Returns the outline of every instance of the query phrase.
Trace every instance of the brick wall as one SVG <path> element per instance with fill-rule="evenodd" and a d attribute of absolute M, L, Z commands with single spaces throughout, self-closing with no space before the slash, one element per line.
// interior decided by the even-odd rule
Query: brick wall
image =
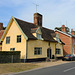
<path fill-rule="evenodd" d="M 72 41 L 71 37 L 68 36 L 64 34 L 57 31 L 55 32 L 59 34 L 60 38 L 65 44 L 63 47 L 64 49 L 64 55 L 68 54 L 72 54 Z"/>

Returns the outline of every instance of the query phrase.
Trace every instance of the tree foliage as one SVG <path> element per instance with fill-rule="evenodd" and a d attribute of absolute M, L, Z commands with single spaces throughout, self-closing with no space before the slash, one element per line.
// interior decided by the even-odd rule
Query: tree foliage
<path fill-rule="evenodd" d="M 5 28 L 7 27 L 3 27 L 3 30 L 7 29 Z"/>
<path fill-rule="evenodd" d="M 62 27 L 55 27 L 55 29 L 62 31 Z M 66 28 L 66 32 L 70 32 L 70 29 L 68 27 L 64 27 Z"/>

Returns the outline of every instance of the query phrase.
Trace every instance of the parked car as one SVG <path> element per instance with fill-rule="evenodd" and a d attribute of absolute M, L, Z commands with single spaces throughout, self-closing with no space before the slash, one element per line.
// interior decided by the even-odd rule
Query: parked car
<path fill-rule="evenodd" d="M 71 54 L 67 54 L 69 55 L 65 55 L 62 59 L 64 62 L 64 60 L 69 61 L 67 60 L 71 61 L 75 60 L 75 56 Z"/>

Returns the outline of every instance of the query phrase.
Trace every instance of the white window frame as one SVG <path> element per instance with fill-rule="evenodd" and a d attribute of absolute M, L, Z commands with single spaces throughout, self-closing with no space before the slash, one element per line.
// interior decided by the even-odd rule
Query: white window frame
<path fill-rule="evenodd" d="M 10 48 L 10 51 L 15 51 L 15 48 Z"/>
<path fill-rule="evenodd" d="M 41 34 L 38 34 L 37 32 L 37 38 L 40 39 L 41 39 Z"/>
<path fill-rule="evenodd" d="M 7 37 L 6 38 L 6 44 L 10 44 L 10 36 L 9 36 Z"/>
<path fill-rule="evenodd" d="M 57 48 L 56 49 L 56 54 L 61 54 L 61 49 Z"/>
<path fill-rule="evenodd" d="M 34 55 L 42 55 L 42 47 L 35 47 L 34 50 Z"/>

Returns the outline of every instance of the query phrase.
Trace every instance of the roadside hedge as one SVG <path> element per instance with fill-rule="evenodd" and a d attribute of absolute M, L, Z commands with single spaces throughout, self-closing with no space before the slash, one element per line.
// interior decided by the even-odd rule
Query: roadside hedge
<path fill-rule="evenodd" d="M 18 51 L 0 51 L 0 63 L 16 63 L 20 62 L 20 53 L 22 52 Z"/>

